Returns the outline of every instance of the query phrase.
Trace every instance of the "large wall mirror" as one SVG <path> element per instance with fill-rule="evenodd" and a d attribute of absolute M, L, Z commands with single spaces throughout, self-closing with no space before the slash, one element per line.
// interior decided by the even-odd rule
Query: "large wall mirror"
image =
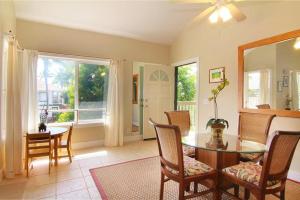
<path fill-rule="evenodd" d="M 294 117 L 300 117 L 300 30 L 298 30 L 243 45 L 239 47 L 239 111 L 273 113 L 279 116 Z"/>

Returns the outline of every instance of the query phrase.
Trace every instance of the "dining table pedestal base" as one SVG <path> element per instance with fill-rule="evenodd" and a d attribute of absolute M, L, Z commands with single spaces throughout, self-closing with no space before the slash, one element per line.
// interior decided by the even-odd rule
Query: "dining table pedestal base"
<path fill-rule="evenodd" d="M 238 195 L 238 187 L 230 183 L 223 180 L 222 175 L 222 169 L 239 163 L 239 154 L 237 153 L 226 152 L 216 151 L 211 151 L 198 148 L 196 148 L 195 155 L 195 159 L 212 167 L 217 170 L 217 177 L 216 184 L 217 190 L 215 196 L 216 194 L 216 199 L 221 200 L 222 198 L 222 190 L 226 190 L 232 188 L 234 188 L 235 195 Z M 213 187 L 213 183 L 208 181 L 200 182 L 200 184 L 201 184 L 208 187 Z"/>

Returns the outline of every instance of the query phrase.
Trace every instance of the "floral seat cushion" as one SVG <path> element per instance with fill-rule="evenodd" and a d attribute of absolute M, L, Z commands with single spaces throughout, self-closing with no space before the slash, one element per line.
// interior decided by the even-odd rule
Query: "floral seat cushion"
<path fill-rule="evenodd" d="M 213 170 L 214 169 L 205 164 L 187 156 L 184 156 L 184 176 L 191 176 L 200 174 L 209 172 Z M 179 172 L 176 170 L 172 169 L 168 167 L 166 168 L 172 173 L 176 175 L 178 175 Z"/>
<path fill-rule="evenodd" d="M 225 168 L 223 171 L 228 174 L 236 177 L 241 180 L 254 184 L 258 186 L 259 184 L 262 168 L 263 167 L 253 162 L 241 162 L 240 164 Z M 279 183 L 279 181 L 267 181 L 267 187 L 275 186 L 275 185 Z"/>
<path fill-rule="evenodd" d="M 241 153 L 240 156 L 242 160 L 248 161 L 252 161 L 257 159 L 263 156 L 263 153 Z"/>
<path fill-rule="evenodd" d="M 184 145 L 183 146 L 183 155 L 193 157 L 195 156 L 195 148 L 193 147 L 188 146 Z"/>

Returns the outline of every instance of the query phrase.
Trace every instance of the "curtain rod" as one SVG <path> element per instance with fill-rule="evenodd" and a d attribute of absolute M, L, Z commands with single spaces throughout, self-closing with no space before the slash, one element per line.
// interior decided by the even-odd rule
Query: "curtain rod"
<path fill-rule="evenodd" d="M 17 48 L 22 51 L 25 49 L 21 47 L 16 37 L 16 34 L 15 36 L 11 30 L 7 33 L 5 31 L 4 34 L 9 37 L 16 42 Z"/>

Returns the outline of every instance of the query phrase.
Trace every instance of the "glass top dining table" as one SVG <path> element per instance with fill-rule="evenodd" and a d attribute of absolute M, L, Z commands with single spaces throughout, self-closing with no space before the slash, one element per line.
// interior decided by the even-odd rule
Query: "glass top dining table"
<path fill-rule="evenodd" d="M 266 146 L 266 145 L 256 142 L 245 140 L 240 140 L 238 136 L 237 135 L 223 134 L 222 138 L 218 138 L 214 137 L 209 133 L 199 133 L 191 134 L 191 133 L 187 136 L 183 136 L 182 139 L 182 144 L 193 147 L 206 150 L 212 151 L 238 153 L 263 153 L 267 151 Z"/>

